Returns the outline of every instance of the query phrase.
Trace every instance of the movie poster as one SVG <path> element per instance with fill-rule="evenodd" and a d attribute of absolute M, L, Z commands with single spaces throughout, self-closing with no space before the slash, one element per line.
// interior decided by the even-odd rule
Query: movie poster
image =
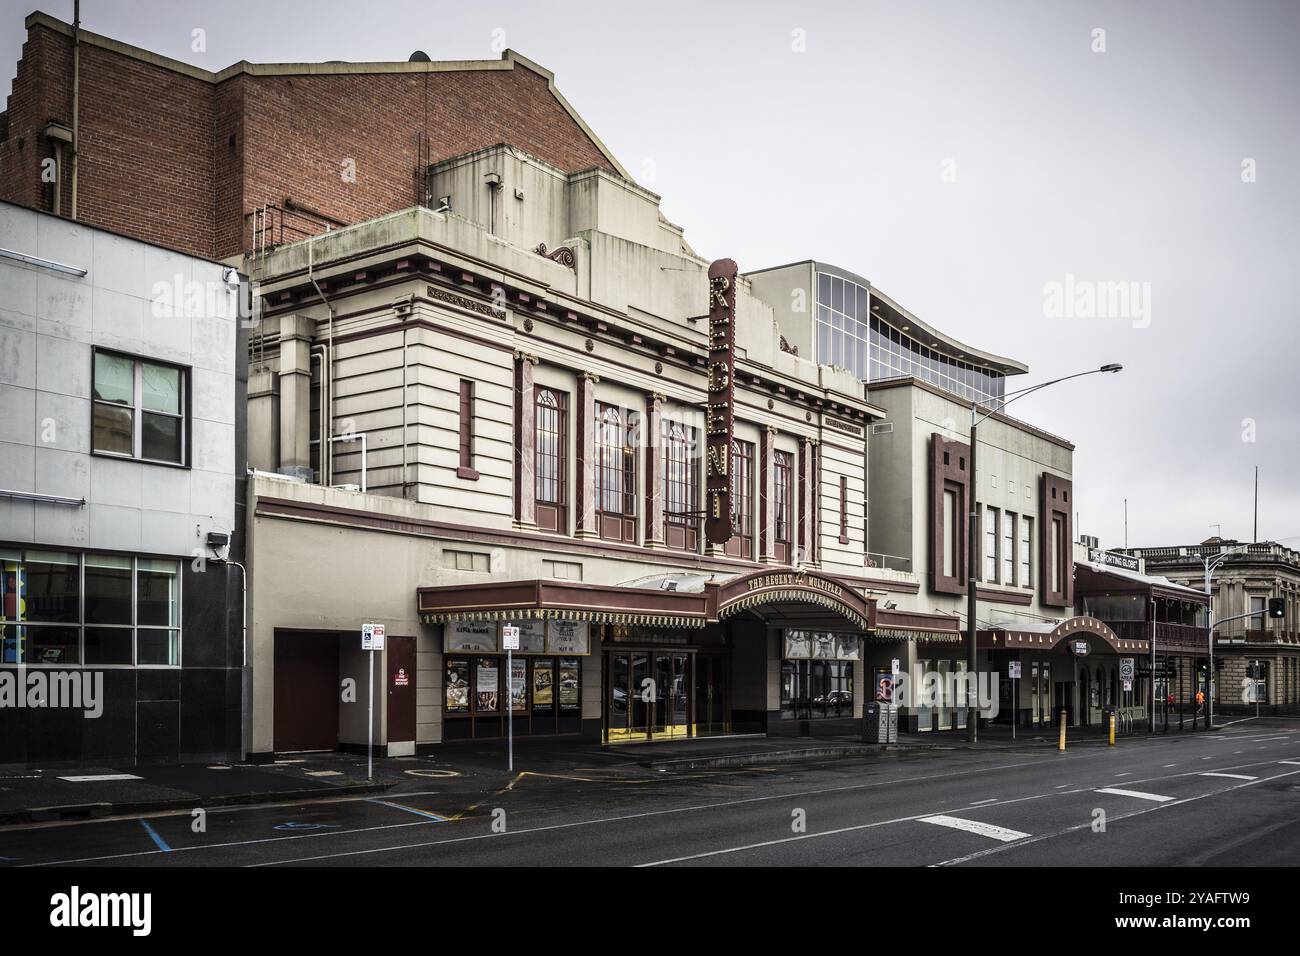
<path fill-rule="evenodd" d="M 510 698 L 512 712 L 525 712 L 527 708 L 527 660 L 520 658 L 514 658 L 511 663 Z"/>
<path fill-rule="evenodd" d="M 549 713 L 553 711 L 554 701 L 554 660 L 550 658 L 536 658 L 533 664 L 533 710 L 537 712 Z"/>
<path fill-rule="evenodd" d="M 468 659 L 448 659 L 446 664 L 445 709 L 447 713 L 465 713 L 469 711 L 469 694 L 470 690 L 469 675 L 470 668 Z"/>
<path fill-rule="evenodd" d="M 581 708 L 579 673 L 580 661 L 576 658 L 561 658 L 559 662 L 558 677 L 559 686 L 558 693 L 559 705 L 561 712 L 569 713 L 580 712 Z"/>
<path fill-rule="evenodd" d="M 489 713 L 498 712 L 499 708 L 498 697 L 498 664 L 495 660 L 487 659 L 479 659 L 476 672 L 476 702 L 475 711 L 481 713 Z"/>

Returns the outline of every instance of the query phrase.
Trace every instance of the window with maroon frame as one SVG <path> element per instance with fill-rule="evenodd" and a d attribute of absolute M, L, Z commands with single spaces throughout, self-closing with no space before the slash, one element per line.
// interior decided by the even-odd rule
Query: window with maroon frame
<path fill-rule="evenodd" d="M 473 432 L 474 384 L 472 380 L 461 379 L 459 385 L 459 459 L 457 477 L 476 480 L 480 475 L 473 466 Z"/>
<path fill-rule="evenodd" d="M 698 546 L 699 513 L 698 474 L 695 429 L 678 422 L 662 419 L 664 530 L 666 543 L 669 548 L 696 550 Z"/>
<path fill-rule="evenodd" d="M 639 418 L 636 412 L 597 402 L 595 408 L 596 473 L 595 501 L 597 522 L 600 538 L 631 543 L 635 541 L 635 521 L 636 477 L 635 464 Z"/>
<path fill-rule="evenodd" d="M 535 400 L 535 503 L 537 525 L 541 530 L 562 533 L 567 531 L 567 500 L 566 433 L 567 407 L 565 394 L 548 388 L 537 388 Z"/>
<path fill-rule="evenodd" d="M 732 524 L 733 536 L 726 544 L 725 550 L 728 555 L 747 559 L 752 558 L 753 532 L 754 523 L 753 512 L 753 480 L 754 444 L 736 439 L 731 444 L 731 481 Z"/>
<path fill-rule="evenodd" d="M 791 554 L 791 521 L 792 477 L 791 456 L 788 452 L 775 451 L 773 455 L 774 482 L 774 553 L 778 561 L 788 564 Z"/>

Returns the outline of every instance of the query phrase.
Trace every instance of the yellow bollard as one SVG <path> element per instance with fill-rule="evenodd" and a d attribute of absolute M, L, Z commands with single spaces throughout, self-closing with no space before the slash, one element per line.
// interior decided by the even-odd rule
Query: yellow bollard
<path fill-rule="evenodd" d="M 1109 717 L 1109 745 L 1114 747 L 1116 740 L 1116 714 L 1112 713 Z"/>
<path fill-rule="evenodd" d="M 1058 748 L 1060 752 L 1066 751 L 1066 710 L 1062 709 L 1060 713 L 1059 743 Z"/>

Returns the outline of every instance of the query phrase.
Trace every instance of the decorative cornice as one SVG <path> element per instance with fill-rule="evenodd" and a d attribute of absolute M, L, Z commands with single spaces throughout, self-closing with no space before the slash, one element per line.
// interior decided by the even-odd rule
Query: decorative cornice
<path fill-rule="evenodd" d="M 571 247 L 563 245 L 549 251 L 545 243 L 539 243 L 535 250 L 536 254 L 554 261 L 563 266 L 576 271 L 576 260 L 574 252 Z"/>

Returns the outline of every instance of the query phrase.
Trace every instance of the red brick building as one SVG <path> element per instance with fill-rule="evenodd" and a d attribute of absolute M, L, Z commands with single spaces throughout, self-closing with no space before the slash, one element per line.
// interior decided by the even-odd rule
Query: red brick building
<path fill-rule="evenodd" d="M 236 64 L 214 73 L 82 30 L 74 42 L 73 27 L 40 12 L 26 18 L 27 37 L 5 113 L 0 114 L 0 199 L 72 215 L 71 135 L 74 125 L 74 47 L 80 60 L 76 218 L 87 223 L 196 255 L 222 259 L 252 249 L 255 242 L 297 239 L 437 199 L 424 195 L 424 168 L 433 163 L 501 142 L 518 146 L 569 173 L 597 166 L 628 176 L 558 91 L 551 73 L 508 49 L 499 61 L 293 64 Z M 41 171 L 58 162 L 61 182 L 47 182 Z"/>

